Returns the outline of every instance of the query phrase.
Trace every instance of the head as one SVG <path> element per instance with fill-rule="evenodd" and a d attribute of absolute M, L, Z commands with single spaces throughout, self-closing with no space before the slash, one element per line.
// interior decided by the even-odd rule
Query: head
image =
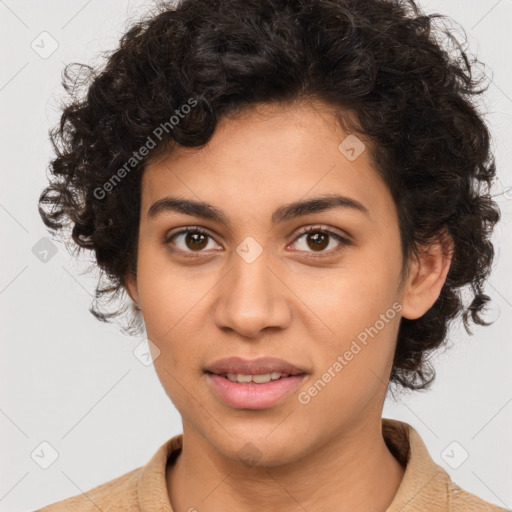
<path fill-rule="evenodd" d="M 412 1 L 370 0 L 185 0 L 178 5 L 160 4 L 159 11 L 132 26 L 100 72 L 89 68 L 87 94 L 79 99 L 76 78 L 69 67 L 64 85 L 73 98 L 51 136 L 58 153 L 51 165 L 53 180 L 40 197 L 40 211 L 45 224 L 55 232 L 72 223 L 72 238 L 78 247 L 94 251 L 99 268 L 107 275 L 111 285 L 97 291 L 101 300 L 127 292 L 125 306 L 108 314 L 95 305 L 91 310 L 99 320 L 123 319 L 125 332 L 139 336 L 144 325 L 149 341 L 159 350 L 154 364 L 165 389 L 188 424 L 200 432 L 215 432 L 219 446 L 227 439 L 197 404 L 210 403 L 213 415 L 224 415 L 226 430 L 240 435 L 247 432 L 246 416 L 212 399 L 206 380 L 208 366 L 218 359 L 234 355 L 250 359 L 264 354 L 285 359 L 304 370 L 307 378 L 294 399 L 254 416 L 253 434 L 287 411 L 295 411 L 293 429 L 301 435 L 316 427 L 319 437 L 333 434 L 363 415 L 379 416 L 389 382 L 413 389 L 425 389 L 435 377 L 427 357 L 445 342 L 449 323 L 460 315 L 469 333 L 470 322 L 486 325 L 480 315 L 489 298 L 481 291 L 494 257 L 489 237 L 500 214 L 488 191 L 495 175 L 489 132 L 471 99 L 480 93 L 465 52 L 449 55 L 437 36 L 453 42 L 449 32 L 436 28 L 436 15 L 424 15 Z M 273 437 L 276 448 L 286 441 L 287 429 Z M 469 288 L 471 303 L 463 304 L 462 292 Z"/>

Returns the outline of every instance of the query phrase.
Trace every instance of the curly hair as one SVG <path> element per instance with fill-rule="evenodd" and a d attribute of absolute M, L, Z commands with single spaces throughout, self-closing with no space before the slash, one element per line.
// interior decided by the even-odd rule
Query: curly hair
<path fill-rule="evenodd" d="M 56 157 L 50 162 L 51 180 L 39 197 L 39 212 L 46 226 L 54 233 L 72 224 L 71 237 L 78 249 L 94 250 L 100 277 L 90 312 L 103 322 L 127 314 L 128 324 L 119 323 L 124 333 L 140 333 L 141 320 L 131 301 L 113 312 L 101 311 L 100 302 L 125 292 L 126 275 L 136 276 L 141 176 L 147 163 L 172 150 L 174 143 L 186 147 L 203 147 L 212 136 L 219 120 L 261 103 L 282 103 L 318 99 L 335 107 L 342 127 L 369 137 L 374 167 L 387 183 L 397 207 L 403 257 L 407 261 L 446 232 L 453 240 L 453 257 L 447 278 L 436 302 L 420 319 L 401 319 L 390 382 L 411 389 L 426 389 L 436 376 L 428 356 L 446 340 L 449 323 L 461 313 L 466 331 L 471 334 L 469 324 L 490 325 L 480 315 L 490 298 L 482 290 L 495 254 L 490 235 L 501 214 L 490 193 L 497 167 L 490 149 L 491 136 L 474 100 L 489 87 L 473 75 L 478 60 L 471 61 L 443 15 L 423 13 L 413 0 L 185 0 L 178 3 L 162 2 L 123 33 L 118 48 L 107 56 L 103 69 L 75 63 L 65 66 L 61 83 L 71 98 L 63 107 L 59 125 L 49 131 Z M 465 306 L 461 292 L 470 290 L 471 303 Z M 108 278 L 108 286 L 101 287 L 102 277 Z M 154 149 L 143 151 L 151 139 Z"/>

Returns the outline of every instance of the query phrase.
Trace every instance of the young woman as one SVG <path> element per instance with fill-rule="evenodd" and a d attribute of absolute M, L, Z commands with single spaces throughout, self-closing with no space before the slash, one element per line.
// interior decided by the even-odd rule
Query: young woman
<path fill-rule="evenodd" d="M 134 308 L 124 332 L 145 333 L 159 380 L 183 419 L 183 433 L 168 440 L 145 465 L 87 492 L 41 509 L 45 511 L 319 511 L 504 511 L 459 488 L 432 458 L 419 435 L 409 424 L 381 417 L 389 383 L 411 389 L 425 389 L 435 376 L 425 357 L 444 343 L 449 322 L 461 313 L 465 323 L 483 324 L 481 312 L 488 299 L 482 290 L 494 256 L 489 238 L 500 213 L 489 192 L 496 173 L 488 128 L 473 105 L 472 96 L 481 94 L 464 51 L 452 55 L 442 46 L 436 16 L 423 14 L 412 0 L 184 0 L 177 5 L 161 4 L 159 12 L 133 25 L 101 72 L 90 74 L 87 95 L 66 106 L 59 127 L 51 134 L 58 152 L 52 163 L 53 180 L 40 197 L 41 216 L 54 232 L 71 223 L 73 241 L 80 247 L 95 251 L 98 267 L 112 280 L 112 287 L 98 292 L 106 296 L 125 290 Z M 469 307 L 463 305 L 459 291 L 468 286 L 473 297 Z M 116 316 L 94 309 L 100 320 Z"/>

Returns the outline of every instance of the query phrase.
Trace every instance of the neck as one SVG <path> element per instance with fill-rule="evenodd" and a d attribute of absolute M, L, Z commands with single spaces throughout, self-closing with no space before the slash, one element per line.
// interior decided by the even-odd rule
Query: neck
<path fill-rule="evenodd" d="M 391 503 L 403 478 L 404 469 L 389 451 L 383 438 L 380 422 L 366 423 L 334 437 L 311 450 L 307 454 L 291 463 L 279 466 L 249 467 L 223 457 L 202 437 L 193 430 L 184 428 L 182 451 L 174 463 L 167 469 L 167 486 L 171 503 L 175 512 L 194 510 L 213 512 L 223 512 L 228 509 L 249 512 L 265 509 L 274 510 L 306 510 L 310 512 L 330 510 L 345 512 L 360 510 L 371 512 L 384 512 Z"/>

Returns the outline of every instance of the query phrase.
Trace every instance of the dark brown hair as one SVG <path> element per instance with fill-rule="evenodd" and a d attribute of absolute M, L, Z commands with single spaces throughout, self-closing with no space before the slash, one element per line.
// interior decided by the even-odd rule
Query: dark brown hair
<path fill-rule="evenodd" d="M 99 301 L 123 293 L 126 274 L 136 274 L 141 174 L 147 162 L 178 144 L 188 147 L 203 146 L 211 138 L 220 119 L 260 103 L 318 99 L 336 107 L 351 130 L 370 138 L 375 167 L 388 185 L 398 209 L 404 262 L 416 254 L 420 247 L 434 242 L 444 231 L 454 240 L 453 260 L 445 283 L 435 304 L 418 320 L 401 319 L 391 381 L 411 389 L 426 388 L 435 376 L 427 356 L 445 341 L 450 321 L 461 313 L 468 334 L 470 321 L 487 326 L 480 315 L 489 299 L 482 287 L 490 271 L 494 253 L 489 237 L 501 213 L 489 193 L 496 172 L 490 146 L 490 134 L 474 99 L 488 88 L 472 75 L 478 60 L 471 61 L 443 15 L 423 13 L 413 0 L 185 0 L 175 5 L 162 1 L 148 16 L 135 22 L 123 36 L 119 47 L 108 56 L 105 67 L 96 70 L 87 65 L 71 64 L 65 67 L 62 84 L 72 99 L 63 108 L 60 124 L 49 132 L 57 156 L 52 160 L 50 185 L 41 193 L 39 210 L 45 224 L 55 233 L 70 224 L 72 239 L 78 248 L 93 250 L 101 274 L 91 312 L 102 321 L 126 315 L 125 333 L 140 333 L 140 321 L 130 302 L 113 312 L 100 311 Z M 151 139 L 159 144 L 142 157 L 139 150 Z M 464 305 L 461 291 L 470 290 L 471 303 Z M 355 122 L 350 124 L 345 114 L 351 113 Z M 102 288 L 101 278 L 105 277 L 109 283 Z M 193 98 L 194 108 L 184 108 Z"/>

